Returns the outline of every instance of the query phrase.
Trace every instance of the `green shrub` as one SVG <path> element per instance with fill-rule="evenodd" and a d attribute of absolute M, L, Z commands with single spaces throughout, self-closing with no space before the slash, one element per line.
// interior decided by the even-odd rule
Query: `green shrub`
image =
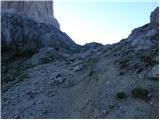
<path fill-rule="evenodd" d="M 116 96 L 118 99 L 122 99 L 126 98 L 126 93 L 124 92 L 118 92 L 116 95 Z"/>
<path fill-rule="evenodd" d="M 132 91 L 132 97 L 137 98 L 144 99 L 142 100 L 147 100 L 148 98 L 149 91 L 147 89 L 141 88 L 134 88 Z"/>

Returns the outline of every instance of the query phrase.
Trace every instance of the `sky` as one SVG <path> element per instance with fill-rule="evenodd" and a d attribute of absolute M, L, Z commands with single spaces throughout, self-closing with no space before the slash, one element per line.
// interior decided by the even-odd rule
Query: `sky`
<path fill-rule="evenodd" d="M 116 1 L 118 0 L 113 0 L 109 2 L 107 2 L 107 0 L 74 0 L 54 0 L 54 15 L 57 19 L 60 24 L 61 31 L 62 31 L 68 34 L 71 38 L 73 40 L 77 43 L 81 45 L 92 42 L 96 42 L 104 44 L 111 44 L 119 42 L 122 39 L 127 38 L 133 29 L 141 26 L 144 25 L 150 21 L 150 13 L 158 6 L 158 2 L 155 0 L 150 1 L 148 0 L 141 0 L 141 2 L 139 2 L 139 0 L 132 2 L 122 0 Z"/>

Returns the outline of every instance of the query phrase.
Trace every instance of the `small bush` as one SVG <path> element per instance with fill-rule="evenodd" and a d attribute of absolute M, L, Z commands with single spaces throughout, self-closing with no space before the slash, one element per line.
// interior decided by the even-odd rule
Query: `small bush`
<path fill-rule="evenodd" d="M 24 73 L 20 75 L 20 79 L 22 80 L 30 78 L 28 77 L 30 76 L 26 73 Z"/>
<path fill-rule="evenodd" d="M 122 92 L 118 92 L 116 95 L 116 96 L 118 99 L 122 99 L 126 98 L 126 93 Z"/>
<path fill-rule="evenodd" d="M 149 91 L 147 89 L 141 88 L 134 88 L 132 91 L 132 97 L 137 98 L 138 98 L 142 99 L 147 100 L 148 98 Z"/>
<path fill-rule="evenodd" d="M 41 58 L 40 60 L 40 64 L 45 64 L 50 63 L 54 60 L 54 56 L 47 56 L 49 57 Z"/>
<path fill-rule="evenodd" d="M 142 61 L 147 65 L 145 66 L 149 66 L 153 64 L 152 61 L 153 58 L 152 57 L 148 55 L 149 56 L 141 56 Z"/>
<path fill-rule="evenodd" d="M 24 68 L 28 69 L 36 66 L 37 65 L 29 64 Z"/>
<path fill-rule="evenodd" d="M 127 67 L 128 65 L 129 60 L 127 58 L 119 62 L 120 68 L 121 69 L 123 69 Z"/>
<path fill-rule="evenodd" d="M 19 78 L 21 80 L 23 80 L 29 78 L 29 75 L 25 72 L 21 70 L 18 70 L 15 74 L 15 76 Z"/>

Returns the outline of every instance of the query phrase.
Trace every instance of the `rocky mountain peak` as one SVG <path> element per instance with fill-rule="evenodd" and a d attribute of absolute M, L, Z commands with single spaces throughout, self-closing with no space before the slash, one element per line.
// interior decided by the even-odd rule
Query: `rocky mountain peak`
<path fill-rule="evenodd" d="M 150 22 L 154 25 L 158 27 L 159 25 L 159 7 L 158 7 L 151 13 L 150 18 Z"/>
<path fill-rule="evenodd" d="M 14 13 L 19 14 L 23 16 L 31 18 L 36 21 L 38 22 L 52 24 L 57 28 L 60 29 L 60 26 L 58 22 L 54 16 L 53 1 L 51 0 L 49 1 L 2 1 L 1 4 L 1 12 L 6 13 Z"/>
<path fill-rule="evenodd" d="M 135 46 L 135 50 L 149 49 L 155 45 L 156 44 L 157 44 L 159 37 L 158 30 L 159 32 L 159 7 L 158 7 L 151 13 L 150 18 L 150 23 L 148 23 L 138 28 L 136 28 L 133 30 L 132 31 L 127 40 L 128 40 L 128 43 L 129 41 L 134 48 Z"/>

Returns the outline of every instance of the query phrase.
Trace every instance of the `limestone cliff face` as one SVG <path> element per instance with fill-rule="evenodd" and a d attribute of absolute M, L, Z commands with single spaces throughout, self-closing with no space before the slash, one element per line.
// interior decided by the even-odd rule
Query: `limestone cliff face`
<path fill-rule="evenodd" d="M 56 28 L 60 29 L 60 26 L 58 22 L 54 17 L 53 2 L 54 1 L 3 1 L 1 4 L 1 11 L 4 13 L 14 13 L 19 14 L 23 16 L 31 18 L 36 21 L 38 22 L 45 23 L 53 24 Z"/>
<path fill-rule="evenodd" d="M 69 49 L 73 50 L 77 49 L 77 44 L 65 33 L 60 31 L 60 29 L 59 25 L 57 21 L 54 17 L 53 8 L 53 1 L 3 1 L 1 5 L 1 35 L 1 47 L 4 54 L 10 54 L 9 51 L 10 51 L 15 54 L 23 54 L 27 52 L 36 51 L 41 48 L 46 47 Z"/>

